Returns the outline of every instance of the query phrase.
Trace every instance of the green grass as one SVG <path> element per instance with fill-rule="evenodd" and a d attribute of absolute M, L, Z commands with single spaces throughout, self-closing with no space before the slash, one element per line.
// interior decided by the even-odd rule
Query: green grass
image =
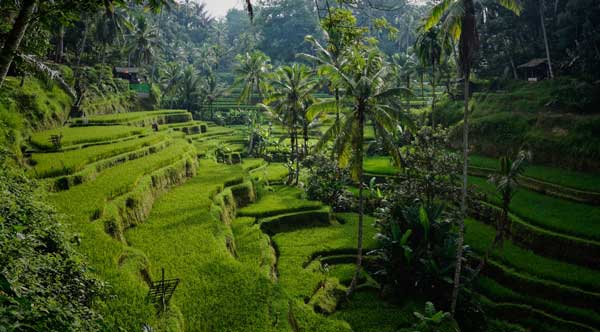
<path fill-rule="evenodd" d="M 528 165 L 525 170 L 524 175 L 532 178 L 566 187 L 572 188 L 585 191 L 597 192 L 600 191 L 600 176 L 595 174 L 579 172 L 547 166 L 537 165 Z M 472 155 L 470 158 L 470 162 L 472 166 L 493 169 L 498 169 L 499 164 L 498 159 L 486 157 L 478 155 Z"/>
<path fill-rule="evenodd" d="M 155 111 L 133 112 L 117 113 L 113 114 L 99 115 L 88 117 L 88 121 L 91 123 L 113 124 L 126 124 L 140 122 L 147 120 L 159 119 L 158 118 L 172 115 L 173 116 L 181 116 L 182 119 L 186 119 L 186 121 L 179 121 L 182 122 L 192 121 L 191 116 L 186 110 L 159 110 Z M 81 120 L 77 121 L 81 123 Z"/>
<path fill-rule="evenodd" d="M 309 265 L 305 268 L 302 267 L 310 262 L 311 256 L 320 252 L 333 252 L 344 250 L 352 252 L 356 247 L 357 231 L 356 227 L 358 219 L 356 214 L 347 213 L 338 215 L 339 219 L 343 220 L 345 224 L 338 224 L 326 227 L 308 228 L 277 234 L 272 238 L 279 250 L 280 256 L 278 264 L 279 281 L 289 294 L 298 299 L 303 299 L 310 296 L 319 284 L 327 278 L 325 271 L 321 270 L 317 262 Z M 374 236 L 375 232 L 373 225 L 374 220 L 366 216 L 365 223 L 365 229 L 364 241 L 365 248 L 373 248 L 375 244 Z"/>
<path fill-rule="evenodd" d="M 363 162 L 364 172 L 367 173 L 381 175 L 395 175 L 398 173 L 398 169 L 393 166 L 392 162 L 391 157 L 387 156 L 372 156 L 370 157 L 366 157 Z"/>
<path fill-rule="evenodd" d="M 269 182 L 277 182 L 281 181 L 287 177 L 289 172 L 287 166 L 282 163 L 269 163 L 268 166 L 257 169 L 250 172 L 253 178 L 260 180 L 265 180 Z"/>
<path fill-rule="evenodd" d="M 87 165 L 94 162 L 120 154 L 136 150 L 165 140 L 166 136 L 153 134 L 140 139 L 128 140 L 112 144 L 96 145 L 85 148 L 52 153 L 33 153 L 31 158 L 35 164 L 28 172 L 35 177 L 40 178 L 71 174 L 81 170 Z"/>
<path fill-rule="evenodd" d="M 422 311 L 423 304 L 419 301 L 409 301 L 401 305 L 395 305 L 387 303 L 378 298 L 377 294 L 373 292 L 363 292 L 359 291 L 354 294 L 350 302 L 332 315 L 332 318 L 341 319 L 347 321 L 351 326 L 354 332 L 396 332 L 401 328 L 409 327 L 416 321 L 413 312 L 418 311 Z"/>
<path fill-rule="evenodd" d="M 547 196 L 521 188 L 516 193 L 511 203 L 511 211 L 526 221 L 541 227 L 558 232 L 567 234 L 586 239 L 600 240 L 600 207 L 568 201 L 553 197 Z M 495 204 L 499 204 L 500 200 L 493 185 L 489 183 L 486 179 L 474 177 L 469 178 L 470 183 L 487 195 Z"/>
<path fill-rule="evenodd" d="M 143 134 L 149 131 L 147 129 L 125 126 L 100 126 L 96 127 L 67 127 L 59 128 L 38 132 L 32 135 L 30 140 L 32 144 L 41 149 L 49 150 L 54 148 L 52 143 L 50 141 L 52 135 L 62 135 L 62 146 L 65 147 L 86 143 L 94 143 L 114 140 L 126 137 Z"/>
<path fill-rule="evenodd" d="M 208 161 L 202 161 L 200 166 L 201 174 L 179 187 L 162 196 L 156 203 L 148 220 L 143 224 L 127 232 L 127 239 L 132 246 L 140 249 L 146 253 L 150 261 L 153 275 L 158 276 L 162 267 L 169 276 L 181 278 L 182 282 L 173 299 L 173 303 L 180 309 L 185 319 L 186 331 L 261 331 L 284 330 L 286 320 L 283 311 L 286 303 L 281 301 L 279 290 L 261 270 L 259 266 L 236 260 L 228 251 L 226 245 L 226 237 L 230 232 L 224 223 L 215 219 L 209 211 L 212 202 L 210 194 L 223 185 L 224 181 L 238 177 L 242 171 L 240 166 L 227 166 Z M 272 328 L 276 319 L 283 326 Z"/>
<path fill-rule="evenodd" d="M 142 177 L 181 158 L 191 146 L 184 141 L 179 140 L 168 148 L 160 152 L 107 169 L 101 173 L 93 180 L 74 187 L 69 190 L 50 195 L 49 198 L 60 213 L 64 214 L 64 223 L 69 231 L 79 236 L 81 243 L 78 249 L 86 258 L 92 273 L 111 285 L 111 293 L 115 296 L 106 298 L 98 304 L 98 308 L 105 318 L 108 325 L 115 329 L 119 326 L 126 330 L 137 330 L 143 321 L 155 326 L 164 320 L 156 320 L 153 308 L 146 302 L 147 287 L 139 273 L 147 264 L 147 258 L 144 253 L 127 246 L 122 242 L 116 240 L 107 233 L 104 224 L 100 221 L 90 221 L 90 217 L 98 211 L 103 210 L 108 200 L 131 190 Z"/>
<path fill-rule="evenodd" d="M 246 171 L 248 171 L 256 169 L 266 164 L 265 160 L 261 158 L 244 158 L 242 164 L 242 168 Z"/>
<path fill-rule="evenodd" d="M 588 268 L 551 259 L 537 255 L 531 251 L 522 248 L 515 245 L 509 241 L 505 241 L 503 248 L 496 248 L 491 251 L 491 256 L 501 262 L 521 272 L 534 277 L 580 288 L 584 290 L 593 291 L 600 291 L 598 284 L 598 280 L 600 280 L 600 271 L 596 271 Z M 472 219 L 465 220 L 466 227 L 466 231 L 465 235 L 466 243 L 470 245 L 473 249 L 482 254 L 487 251 L 492 243 L 495 236 L 495 232 L 494 228 Z"/>
<path fill-rule="evenodd" d="M 264 217 L 287 213 L 299 211 L 302 211 L 318 209 L 323 206 L 320 202 L 301 199 L 302 190 L 294 187 L 281 186 L 276 188 L 275 191 L 266 193 L 262 196 L 258 202 L 247 207 L 241 209 L 237 212 L 241 216 Z"/>
<path fill-rule="evenodd" d="M 571 307 L 559 303 L 553 302 L 538 298 L 524 295 L 516 292 L 508 288 L 485 276 L 480 276 L 476 282 L 476 286 L 477 290 L 496 302 L 508 302 L 524 304 L 528 304 L 555 315 L 563 317 L 569 320 L 580 321 L 585 321 L 587 324 L 596 325 L 600 324 L 600 316 L 592 309 L 586 309 Z"/>

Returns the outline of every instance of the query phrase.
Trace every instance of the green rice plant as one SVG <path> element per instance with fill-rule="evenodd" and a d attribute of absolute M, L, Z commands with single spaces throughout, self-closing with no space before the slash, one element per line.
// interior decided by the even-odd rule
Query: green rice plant
<path fill-rule="evenodd" d="M 148 126 L 153 122 L 157 122 L 163 124 L 170 123 L 187 122 L 192 121 L 191 114 L 185 110 L 159 110 L 155 111 L 135 112 L 118 113 L 102 115 L 91 116 L 87 118 L 88 123 L 93 124 L 102 124 L 107 125 L 124 124 Z M 74 122 L 77 124 L 83 124 L 84 119 L 79 119 Z"/>
<path fill-rule="evenodd" d="M 276 265 L 277 259 L 275 251 L 271 245 L 271 241 L 269 237 L 260 230 L 259 225 L 255 224 L 255 218 L 249 217 L 238 217 L 232 224 L 232 231 L 235 239 L 237 258 L 242 264 L 252 266 L 258 266 L 263 274 L 274 280 L 276 277 Z"/>
<path fill-rule="evenodd" d="M 72 174 L 83 169 L 86 165 L 100 160 L 155 144 L 166 139 L 165 135 L 159 134 L 153 134 L 142 138 L 133 140 L 127 140 L 113 144 L 97 145 L 85 148 L 52 153 L 33 153 L 31 159 L 34 164 L 32 168 L 28 170 L 28 174 L 37 178 L 42 178 Z"/>
<path fill-rule="evenodd" d="M 181 278 L 182 281 L 172 300 L 173 304 L 181 309 L 187 329 L 198 331 L 289 331 L 287 320 L 287 303 L 278 286 L 274 284 L 259 265 L 245 263 L 235 258 L 227 247 L 227 237 L 232 234 L 227 225 L 215 219 L 213 214 L 207 212 L 213 203 L 210 193 L 221 190 L 225 181 L 238 177 L 242 170 L 239 165 L 229 166 L 203 160 L 200 164 L 201 173 L 190 181 L 164 195 L 156 202 L 148 220 L 144 223 L 130 230 L 125 234 L 130 244 L 146 253 L 151 263 L 151 275 L 158 275 L 162 267 L 171 276 Z M 245 250 L 246 246 L 240 245 L 238 250 Z"/>
<path fill-rule="evenodd" d="M 319 202 L 315 201 L 301 200 L 302 190 L 294 187 L 283 186 L 277 188 L 275 192 L 270 192 L 260 197 L 259 201 L 254 204 L 243 208 L 238 211 L 238 216 L 247 216 L 263 218 L 288 213 L 295 212 L 319 209 L 323 205 Z"/>
<path fill-rule="evenodd" d="M 272 183 L 281 182 L 289 175 L 289 170 L 285 164 L 281 163 L 269 163 L 269 165 L 263 168 L 261 168 L 250 171 L 252 178 L 258 181 L 265 181 L 268 183 Z"/>
<path fill-rule="evenodd" d="M 260 167 L 267 165 L 267 164 L 264 159 L 260 158 L 244 158 L 243 162 L 242 163 L 242 167 L 245 171 L 249 171 L 254 170 Z"/>
<path fill-rule="evenodd" d="M 600 207 L 568 201 L 544 195 L 524 189 L 519 189 L 512 200 L 510 208 L 512 212 L 528 222 L 546 229 L 562 233 L 571 235 L 585 239 L 600 240 L 600 228 L 596 225 L 600 224 Z M 477 189 L 484 193 L 492 203 L 498 205 L 499 201 L 494 186 L 482 178 L 470 177 L 469 182 Z"/>
<path fill-rule="evenodd" d="M 600 192 L 600 176 L 596 174 L 579 172 L 555 167 L 539 165 L 528 165 L 525 170 L 524 175 L 532 178 L 551 183 L 570 188 L 578 189 L 583 191 Z M 485 168 L 494 170 L 498 168 L 498 159 L 486 157 L 479 155 L 472 155 L 470 158 L 470 164 L 476 167 Z"/>
<path fill-rule="evenodd" d="M 51 135 L 62 135 L 62 146 L 66 147 L 86 143 L 91 143 L 115 140 L 121 138 L 143 134 L 147 132 L 147 129 L 125 126 L 98 126 L 96 127 L 66 127 L 47 130 L 35 133 L 31 136 L 30 141 L 35 147 L 44 150 L 52 150 L 54 146 L 51 141 Z"/>
<path fill-rule="evenodd" d="M 537 255 L 529 250 L 521 248 L 507 240 L 502 248 L 494 248 L 490 253 L 491 257 L 521 273 L 544 280 L 554 281 L 558 283 L 578 288 L 589 291 L 600 292 L 600 287 L 597 281 L 600 280 L 600 272 L 592 269 L 551 259 Z M 465 240 L 476 252 L 485 253 L 490 247 L 493 242 L 495 235 L 495 231 L 493 227 L 484 224 L 473 219 L 466 219 L 465 222 L 466 227 Z"/>
<path fill-rule="evenodd" d="M 418 299 L 411 299 L 399 305 L 389 304 L 379 299 L 376 292 L 364 291 L 357 291 L 353 296 L 353 300 L 340 308 L 337 312 L 332 315 L 332 318 L 341 319 L 347 321 L 355 332 L 395 332 L 402 328 L 411 326 L 415 320 L 413 312 L 419 311 L 423 306 L 422 301 Z"/>
<path fill-rule="evenodd" d="M 393 164 L 390 156 L 371 156 L 365 158 L 363 164 L 365 173 L 369 174 L 382 175 L 397 175 L 399 171 Z"/>
<path fill-rule="evenodd" d="M 476 284 L 477 290 L 489 298 L 497 302 L 510 302 L 515 303 L 528 304 L 557 316 L 570 320 L 582 322 L 594 326 L 600 325 L 600 316 L 593 310 L 582 308 L 576 308 L 567 306 L 559 302 L 554 302 L 535 297 L 522 294 L 514 291 L 485 276 L 482 276 L 477 279 Z"/>
<path fill-rule="evenodd" d="M 329 253 L 347 252 L 353 254 L 355 250 L 357 237 L 356 230 L 356 225 L 358 221 L 358 215 L 353 213 L 336 214 L 336 217 L 344 222 L 325 227 L 309 228 L 300 229 L 295 231 L 276 234 L 272 238 L 279 253 L 278 269 L 279 273 L 279 282 L 292 297 L 303 300 L 311 295 L 321 282 L 327 278 L 327 274 L 314 259 Z M 376 231 L 373 224 L 374 220 L 369 217 L 365 217 L 365 248 L 373 248 L 377 245 L 374 239 Z"/>
<path fill-rule="evenodd" d="M 114 296 L 104 299 L 97 304 L 99 310 L 103 315 L 110 329 L 115 330 L 119 327 L 128 330 L 137 330 L 143 322 L 154 326 L 165 323 L 162 319 L 157 319 L 152 306 L 146 301 L 147 287 L 146 281 L 140 277 L 140 272 L 147 271 L 149 261 L 143 251 L 132 250 L 122 242 L 114 239 L 105 229 L 105 223 L 93 220 L 102 216 L 107 200 L 134 189 L 138 180 L 155 171 L 172 163 L 186 154 L 190 146 L 184 141 L 179 141 L 163 151 L 110 168 L 100 173 L 96 179 L 65 191 L 50 195 L 49 199 L 64 216 L 64 223 L 71 233 L 78 234 L 81 243 L 79 249 L 86 257 L 95 274 L 111 285 L 111 291 Z M 176 324 L 176 315 L 164 319 Z"/>

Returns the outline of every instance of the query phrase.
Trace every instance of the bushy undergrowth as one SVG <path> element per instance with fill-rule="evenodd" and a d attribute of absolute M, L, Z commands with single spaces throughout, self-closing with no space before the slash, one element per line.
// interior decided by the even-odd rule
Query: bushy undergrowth
<path fill-rule="evenodd" d="M 97 296 L 104 293 L 105 288 L 98 280 L 92 277 L 81 257 L 73 248 L 76 244 L 68 238 L 59 222 L 57 214 L 43 202 L 35 182 L 26 179 L 22 173 L 14 170 L 6 163 L 5 155 L 0 155 L 0 191 L 3 195 L 0 199 L 0 278 L 0 329 L 10 331 L 34 330 L 39 331 L 92 331 L 99 330 L 103 320 L 92 308 L 92 303 Z"/>

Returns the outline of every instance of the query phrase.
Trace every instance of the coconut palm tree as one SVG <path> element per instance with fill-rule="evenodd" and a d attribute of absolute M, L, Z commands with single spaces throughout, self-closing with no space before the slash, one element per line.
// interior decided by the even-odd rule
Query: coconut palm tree
<path fill-rule="evenodd" d="M 269 57 L 260 51 L 254 51 L 254 52 L 236 56 L 237 65 L 234 69 L 234 73 L 236 76 L 233 86 L 236 87 L 242 86 L 242 90 L 239 98 L 239 102 L 251 103 L 252 95 L 256 92 L 261 100 L 263 97 L 264 84 L 271 67 Z"/>
<path fill-rule="evenodd" d="M 362 267 L 363 243 L 364 197 L 363 170 L 364 148 L 364 127 L 368 120 L 372 122 L 383 144 L 398 164 L 400 164 L 400 152 L 394 144 L 393 134 L 398 128 L 398 119 L 402 119 L 404 123 L 408 122 L 408 118 L 400 114 L 399 108 L 390 107 L 390 99 L 411 93 L 406 89 L 398 87 L 390 87 L 386 84 L 389 71 L 389 67 L 378 50 L 355 47 L 344 55 L 340 69 L 334 63 L 322 64 L 321 71 L 325 74 L 331 76 L 333 80 L 339 81 L 343 92 L 341 103 L 346 106 L 346 111 L 341 114 L 339 119 L 325 132 L 317 144 L 316 149 L 324 147 L 327 142 L 333 141 L 333 148 L 341 168 L 349 167 L 353 180 L 357 181 L 359 186 L 359 211 L 357 249 L 356 271 L 347 292 L 348 297 L 353 293 Z M 308 118 L 312 119 L 326 112 L 335 112 L 338 103 L 334 100 L 317 103 L 310 107 L 308 113 Z"/>
<path fill-rule="evenodd" d="M 148 64 L 154 59 L 157 50 L 160 46 L 159 32 L 158 29 L 150 24 L 145 17 L 141 16 L 137 20 L 134 30 L 129 36 L 129 45 L 127 48 L 130 58 L 136 65 Z"/>
<path fill-rule="evenodd" d="M 467 214 L 468 148 L 468 123 L 470 88 L 469 82 L 473 57 L 479 45 L 479 39 L 476 24 L 476 17 L 474 0 L 443 0 L 442 2 L 434 6 L 425 21 L 424 30 L 429 30 L 439 24 L 442 31 L 446 33 L 454 40 L 458 40 L 459 56 L 458 64 L 463 77 L 464 89 L 463 148 L 463 183 L 461 193 L 461 216 L 459 222 L 459 237 L 457 243 L 457 254 L 451 305 L 451 312 L 454 316 L 460 285 L 460 280 L 463 258 L 464 234 L 464 219 Z M 521 8 L 519 0 L 495 0 L 501 5 L 519 15 Z"/>
<path fill-rule="evenodd" d="M 183 67 L 180 62 L 168 62 L 161 68 L 160 73 L 161 78 L 160 81 L 161 89 L 165 95 L 170 95 L 170 107 L 173 108 L 173 104 L 176 98 L 177 90 L 181 81 L 180 82 L 183 72 Z"/>
<path fill-rule="evenodd" d="M 226 94 L 227 90 L 223 85 L 219 83 L 215 74 L 209 69 L 204 76 L 203 82 L 200 88 L 200 94 L 203 98 L 209 109 L 210 115 L 210 119 L 214 121 L 214 113 L 213 104 L 217 99 Z"/>
<path fill-rule="evenodd" d="M 513 161 L 509 156 L 504 156 L 500 158 L 500 166 L 499 173 L 490 176 L 490 180 L 496 187 L 496 189 L 502 198 L 502 212 L 500 218 L 497 222 L 497 234 L 493 244 L 502 246 L 503 241 L 507 234 L 509 229 L 509 207 L 512 199 L 519 185 L 519 177 L 524 171 L 527 163 L 530 158 L 529 153 L 521 150 Z"/>
<path fill-rule="evenodd" d="M 431 118 L 431 126 L 435 128 L 435 115 L 434 117 L 436 96 L 435 90 L 436 86 L 436 65 L 439 65 L 442 56 L 443 46 L 443 42 L 441 39 L 441 35 L 439 32 L 439 28 L 433 27 L 432 29 L 426 30 L 422 28 L 419 29 L 419 33 L 415 45 L 415 52 L 422 66 L 425 67 L 429 66 L 431 70 L 430 78 L 432 91 Z"/>
<path fill-rule="evenodd" d="M 296 164 L 294 177 L 289 178 L 297 184 L 299 175 L 299 161 L 300 157 L 299 146 L 298 129 L 302 126 L 306 147 L 308 136 L 308 126 L 306 115 L 308 107 L 313 103 L 314 99 L 312 95 L 318 87 L 319 82 L 310 68 L 305 65 L 297 64 L 290 66 L 284 66 L 278 69 L 270 83 L 271 89 L 270 95 L 261 106 L 288 128 L 289 135 L 291 140 L 291 155 L 292 159 Z"/>

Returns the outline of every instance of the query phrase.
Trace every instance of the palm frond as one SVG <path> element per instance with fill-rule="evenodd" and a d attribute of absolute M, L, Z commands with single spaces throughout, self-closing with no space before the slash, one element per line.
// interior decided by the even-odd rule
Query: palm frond
<path fill-rule="evenodd" d="M 444 0 L 432 8 L 429 14 L 425 19 L 423 24 L 425 31 L 430 29 L 439 23 L 449 7 L 456 1 L 454 0 Z"/>
<path fill-rule="evenodd" d="M 497 0 L 500 5 L 514 13 L 519 16 L 521 14 L 522 6 L 521 2 L 518 0 Z"/>

